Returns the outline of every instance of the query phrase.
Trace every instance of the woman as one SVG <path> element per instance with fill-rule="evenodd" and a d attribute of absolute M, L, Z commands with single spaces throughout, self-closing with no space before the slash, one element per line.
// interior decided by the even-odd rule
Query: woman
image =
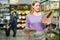
<path fill-rule="evenodd" d="M 44 31 L 44 30 L 46 27 L 46 25 L 50 24 L 53 17 L 51 14 L 51 17 L 47 18 L 46 19 L 44 15 L 48 16 L 47 15 L 49 14 L 44 14 L 40 12 L 40 2 L 38 1 L 36 1 L 32 3 L 31 7 L 30 14 L 29 13 L 26 17 L 26 28 L 24 32 L 27 34 L 29 34 L 29 39 L 27 40 L 46 40 L 46 35 Z M 33 33 L 32 31 L 37 31 Z M 43 16 L 43 17 L 42 18 L 42 16 Z"/>

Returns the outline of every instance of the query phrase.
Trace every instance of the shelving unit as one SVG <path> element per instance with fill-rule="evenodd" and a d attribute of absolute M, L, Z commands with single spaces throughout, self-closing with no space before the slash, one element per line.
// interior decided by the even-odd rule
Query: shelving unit
<path fill-rule="evenodd" d="M 8 16 L 9 17 L 10 12 L 10 8 L 9 4 L 0 4 L 0 21 L 1 19 L 5 20 L 4 19 L 8 20 L 10 19 L 6 17 Z M 2 21 L 1 20 L 1 22 L 2 22 Z"/>
<path fill-rule="evenodd" d="M 9 23 L 10 15 L 9 17 L 10 11 L 10 3 L 9 5 L 8 1 L 4 0 L 5 1 L 1 0 L 0 1 L 0 25 L 1 29 L 0 27 L 1 30 L 5 30 L 7 27 L 8 21 Z M 2 2 L 3 2 L 3 3 L 2 4 Z"/>
<path fill-rule="evenodd" d="M 54 14 L 54 16 L 52 20 L 52 24 L 56 25 L 56 26 L 53 30 L 53 25 L 49 24 L 51 25 L 49 25 L 51 32 L 50 30 L 50 33 L 52 33 L 51 30 L 52 31 L 58 34 L 59 34 L 60 21 L 59 18 L 60 20 L 60 1 L 59 0 L 55 0 L 51 1 L 53 0 L 50 0 L 46 1 L 42 3 L 41 4 L 41 11 L 47 12 L 52 11 Z M 59 37 L 58 35 L 57 37 Z M 50 36 L 51 36 L 51 35 L 50 34 Z M 52 38 L 52 40 L 53 40 L 53 39 Z M 57 40 L 58 40 L 58 39 L 57 38 Z"/>

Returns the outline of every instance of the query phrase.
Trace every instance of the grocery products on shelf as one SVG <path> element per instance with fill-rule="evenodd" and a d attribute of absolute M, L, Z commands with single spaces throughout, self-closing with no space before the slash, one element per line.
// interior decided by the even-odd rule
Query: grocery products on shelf
<path fill-rule="evenodd" d="M 51 9 L 58 9 L 59 7 L 59 2 L 51 2 L 50 6 L 51 4 Z"/>
<path fill-rule="evenodd" d="M 56 0 L 50 0 L 45 2 L 44 2 L 40 5 L 42 6 L 41 11 L 45 10 L 43 11 L 47 13 L 50 11 L 53 11 L 51 12 L 55 15 L 53 15 L 52 23 L 49 25 L 48 26 L 50 30 L 50 33 L 48 33 L 48 37 L 52 38 L 50 39 L 53 40 L 58 40 L 59 38 L 58 39 L 59 35 L 59 29 L 60 25 L 59 27 L 60 23 L 59 24 L 60 19 L 59 21 L 60 17 L 59 18 L 60 14 L 60 5 L 59 7 L 60 3 L 59 5 L 60 1 Z"/>
<path fill-rule="evenodd" d="M 24 28 L 26 25 L 26 16 L 29 12 L 30 6 L 26 4 L 21 4 L 23 5 L 10 5 L 11 7 L 11 13 L 13 8 L 17 8 L 17 12 L 19 15 L 19 19 L 16 21 L 18 22 L 17 27 L 19 28 L 20 27 Z"/>

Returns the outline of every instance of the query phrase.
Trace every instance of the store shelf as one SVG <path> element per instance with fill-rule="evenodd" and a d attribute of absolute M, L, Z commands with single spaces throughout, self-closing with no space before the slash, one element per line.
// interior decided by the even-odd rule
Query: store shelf
<path fill-rule="evenodd" d="M 44 2 L 40 5 L 42 6 L 41 11 L 47 12 L 52 11 L 52 13 L 54 13 L 53 19 L 52 20 L 52 24 L 46 26 L 48 26 L 50 30 L 49 36 L 50 34 L 49 38 L 50 36 L 51 40 L 55 40 L 56 37 L 56 40 L 58 40 L 59 34 L 59 29 L 58 30 L 55 28 L 59 28 L 59 24 L 60 25 L 59 23 L 60 19 L 59 21 L 60 17 L 59 18 L 60 14 L 59 16 L 60 12 L 60 5 L 59 7 L 60 3 L 60 0 L 51 0 Z M 54 37 L 51 36 L 55 35 L 54 36 Z"/>
<path fill-rule="evenodd" d="M 10 8 L 9 4 L 0 4 L 0 19 L 3 19 L 1 22 L 4 23 L 6 22 L 4 21 L 6 18 L 7 22 L 8 22 L 10 18 L 9 16 L 10 12 Z M 2 29 L 7 29 L 2 27 L 1 29 L 4 30 Z"/>
<path fill-rule="evenodd" d="M 58 9 L 59 7 L 59 0 L 58 2 L 56 1 L 51 1 L 50 3 L 51 9 Z"/>

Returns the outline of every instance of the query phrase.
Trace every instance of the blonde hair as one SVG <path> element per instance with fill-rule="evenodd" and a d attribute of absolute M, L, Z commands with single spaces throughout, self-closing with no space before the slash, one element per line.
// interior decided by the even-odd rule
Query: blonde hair
<path fill-rule="evenodd" d="M 34 8 L 31 6 L 34 6 L 36 2 L 37 3 L 41 3 L 38 1 L 34 1 L 31 5 L 30 13 L 33 13 L 34 12 Z"/>

